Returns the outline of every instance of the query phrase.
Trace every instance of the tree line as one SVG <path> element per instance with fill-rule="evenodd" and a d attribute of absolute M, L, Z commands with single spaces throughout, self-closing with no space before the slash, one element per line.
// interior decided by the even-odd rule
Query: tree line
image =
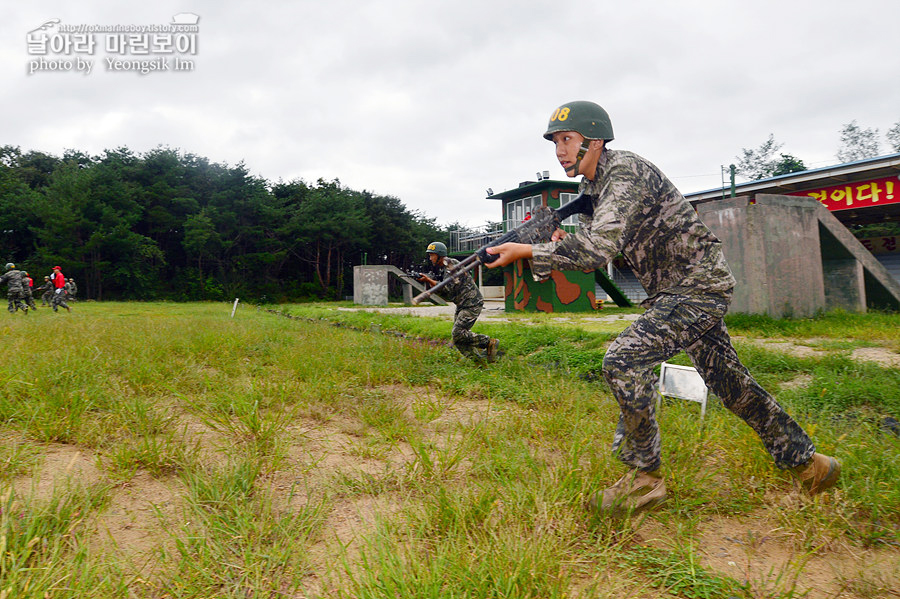
<path fill-rule="evenodd" d="M 426 245 L 433 240 L 449 241 L 450 232 L 422 213 L 410 210 L 395 197 L 348 189 L 337 180 L 309 183 L 299 180 L 272 183 L 250 174 L 243 163 L 233 166 L 209 162 L 207 158 L 162 147 L 138 155 L 123 147 L 94 156 L 68 149 L 61 157 L 6 145 L 0 148 L 0 229 L 4 259 L 41 281 L 54 265 L 62 265 L 65 274 L 76 278 L 81 296 L 89 299 L 218 300 L 239 297 L 264 301 L 289 301 L 314 297 L 339 298 L 350 291 L 352 266 L 359 263 L 406 265 L 422 262 Z"/>
<path fill-rule="evenodd" d="M 742 148 L 735 167 L 737 173 L 751 180 L 757 180 L 807 170 L 803 160 L 790 154 L 780 152 L 783 144 L 775 140 L 774 134 L 770 134 L 767 140 L 757 148 Z M 878 129 L 862 127 L 854 120 L 842 126 L 840 133 L 840 144 L 836 156 L 839 163 L 847 163 L 879 156 L 881 151 Z M 885 138 L 892 152 L 900 152 L 900 120 L 885 132 Z"/>

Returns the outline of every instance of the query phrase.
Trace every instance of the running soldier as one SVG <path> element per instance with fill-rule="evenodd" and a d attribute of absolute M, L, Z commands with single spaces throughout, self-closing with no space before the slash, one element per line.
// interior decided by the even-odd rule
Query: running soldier
<path fill-rule="evenodd" d="M 54 291 L 54 287 L 52 282 L 50 276 L 44 276 L 44 282 L 41 286 L 37 288 L 38 291 L 42 291 L 41 299 L 42 301 L 42 306 L 49 306 L 51 302 L 52 296 Z"/>
<path fill-rule="evenodd" d="M 16 269 L 14 263 L 8 263 L 5 265 L 6 271 L 0 278 L 0 284 L 7 283 L 8 307 L 8 311 L 12 314 L 21 309 L 27 316 L 28 310 L 26 295 L 24 287 L 27 283 L 23 272 Z"/>
<path fill-rule="evenodd" d="M 643 303 L 646 311 L 611 344 L 603 360 L 602 371 L 621 409 L 611 449 L 629 470 L 618 482 L 590 499 L 588 506 L 610 516 L 643 510 L 665 501 L 666 489 L 660 470 L 660 434 L 654 411 L 654 368 L 684 349 L 712 392 L 721 398 L 725 406 L 754 429 L 779 468 L 790 471 L 810 496 L 835 485 L 840 475 L 839 461 L 817 452 L 809 436 L 752 377 L 737 357 L 723 320 L 736 285 L 718 240 L 699 219 L 690 204 L 657 167 L 634 153 L 608 149 L 614 133 L 607 111 L 593 102 L 575 101 L 554 110 L 544 136 L 555 144 L 557 158 L 569 177 L 583 176 L 579 190 L 594 196 L 593 216 L 582 216 L 580 231 L 570 235 L 558 229 L 548 243 L 530 245 L 510 243 L 486 250 L 500 257 L 488 266 L 495 267 L 530 258 L 535 279 L 546 280 L 552 270 L 603 269 L 619 252 L 627 259 L 649 296 Z"/>
<path fill-rule="evenodd" d="M 468 273 L 443 288 L 443 298 L 457 306 L 451 335 L 454 346 L 465 356 L 476 361 L 486 358 L 488 362 L 495 362 L 498 356 L 499 340 L 482 334 L 475 334 L 471 331 L 483 308 L 483 296 Z M 431 287 L 444 278 L 447 271 L 457 265 L 458 261 L 448 257 L 446 245 L 440 242 L 433 242 L 427 246 L 426 252 L 434 268 L 434 278 L 424 273 L 418 280 Z M 476 348 L 485 349 L 485 356 L 481 355 Z"/>
<path fill-rule="evenodd" d="M 23 286 L 25 292 L 26 298 L 26 302 L 29 308 L 33 310 L 37 310 L 33 297 L 33 280 L 27 271 L 24 271 L 25 283 Z"/>

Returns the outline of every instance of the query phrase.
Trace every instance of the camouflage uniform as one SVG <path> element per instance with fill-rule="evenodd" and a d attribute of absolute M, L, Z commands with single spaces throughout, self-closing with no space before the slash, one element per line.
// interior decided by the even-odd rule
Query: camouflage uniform
<path fill-rule="evenodd" d="M 50 305 L 54 289 L 53 284 L 49 277 L 45 276 L 44 284 L 37 288 L 38 291 L 43 291 L 42 296 L 41 294 L 42 305 Z"/>
<path fill-rule="evenodd" d="M 0 277 L 0 284 L 6 283 L 8 286 L 8 311 L 14 314 L 18 309 L 22 309 L 27 315 L 27 298 L 24 287 L 27 283 L 23 272 L 13 268 Z"/>
<path fill-rule="evenodd" d="M 65 288 L 58 288 L 53 291 L 51 298 L 51 306 L 54 312 L 57 312 L 59 307 L 65 308 L 69 312 L 70 308 L 67 303 L 67 294 Z"/>
<path fill-rule="evenodd" d="M 78 289 L 76 284 L 73 278 L 69 278 L 66 283 L 66 290 L 68 297 L 69 301 L 76 301 L 76 296 Z"/>
<path fill-rule="evenodd" d="M 592 217 L 582 216 L 582 229 L 559 242 L 533 245 L 533 272 L 536 278 L 546 279 L 552 270 L 602 268 L 619 253 L 627 259 L 649 296 L 642 304 L 648 309 L 611 344 L 603 360 L 603 373 L 621 409 L 612 449 L 624 463 L 648 473 L 660 467 L 660 435 L 654 409 L 655 366 L 684 350 L 709 387 L 722 400 L 725 406 L 748 423 L 758 434 L 777 465 L 784 469 L 804 464 L 816 451 L 807 434 L 752 377 L 738 359 L 723 321 L 735 282 L 724 258 L 720 242 L 699 219 L 693 209 L 676 188 L 653 164 L 630 152 L 604 149 L 593 181 L 583 179 L 580 189 L 596 196 Z"/>
<path fill-rule="evenodd" d="M 37 307 L 34 301 L 33 296 L 32 288 L 33 284 L 33 280 L 25 272 L 23 282 L 23 287 L 25 294 L 25 301 L 29 308 L 36 310 Z"/>
<path fill-rule="evenodd" d="M 488 335 L 476 334 L 471 331 L 483 308 L 483 297 L 471 276 L 467 273 L 443 288 L 441 295 L 447 300 L 455 304 L 456 309 L 452 331 L 452 341 L 456 348 L 466 357 L 477 359 L 481 357 L 475 348 L 486 349 L 491 339 Z M 444 258 L 444 267 L 440 268 L 437 280 L 443 280 L 447 270 L 460 262 L 451 258 Z"/>

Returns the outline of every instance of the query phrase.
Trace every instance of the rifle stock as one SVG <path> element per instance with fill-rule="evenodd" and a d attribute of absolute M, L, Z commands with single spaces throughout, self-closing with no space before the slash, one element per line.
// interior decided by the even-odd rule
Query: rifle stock
<path fill-rule="evenodd" d="M 563 220 L 575 214 L 593 214 L 593 196 L 583 192 L 570 202 L 557 209 L 541 206 L 533 210 L 531 219 L 480 248 L 449 270 L 444 280 L 412 299 L 412 303 L 417 304 L 426 299 L 453 281 L 462 276 L 480 263 L 487 264 L 495 261 L 500 256 L 487 253 L 486 249 L 510 242 L 531 244 L 549 242 L 554 231 L 560 227 Z"/>

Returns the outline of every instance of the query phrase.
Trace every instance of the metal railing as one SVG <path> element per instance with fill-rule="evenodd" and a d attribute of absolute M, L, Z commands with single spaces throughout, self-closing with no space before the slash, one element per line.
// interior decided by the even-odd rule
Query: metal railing
<path fill-rule="evenodd" d="M 503 220 L 498 226 L 490 227 L 486 226 L 475 229 L 469 229 L 462 231 L 450 231 L 450 244 L 449 251 L 452 253 L 463 252 L 472 252 L 487 244 L 501 236 L 506 232 L 516 228 L 521 225 L 524 221 L 512 220 Z M 564 224 L 563 229 L 570 233 L 578 231 L 578 225 L 572 226 Z"/>
<path fill-rule="evenodd" d="M 486 227 L 480 229 L 461 231 L 450 231 L 451 241 L 449 249 L 451 253 L 464 252 L 473 252 L 483 246 L 503 235 L 505 231 L 499 228 L 494 228 L 490 229 Z"/>

